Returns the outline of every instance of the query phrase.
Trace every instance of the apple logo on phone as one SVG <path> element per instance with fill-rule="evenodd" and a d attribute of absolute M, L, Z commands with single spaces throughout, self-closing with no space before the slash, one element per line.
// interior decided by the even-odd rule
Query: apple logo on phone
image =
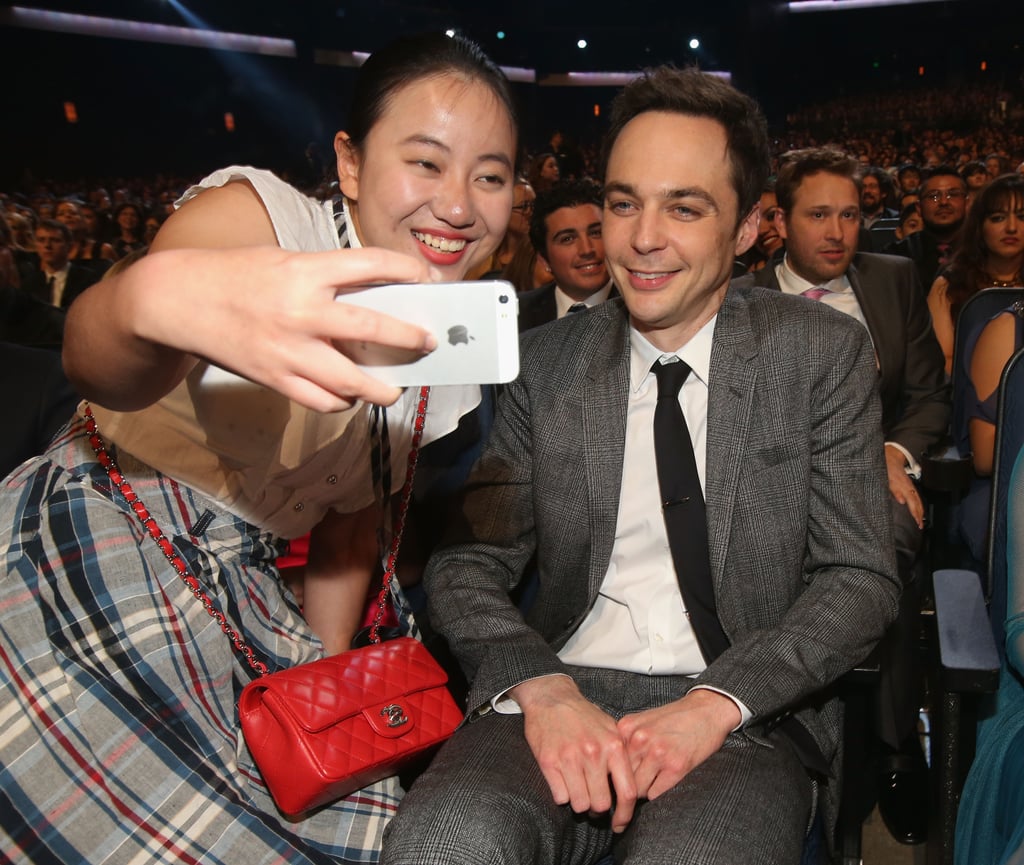
<path fill-rule="evenodd" d="M 455 346 L 460 343 L 468 345 L 469 341 L 474 338 L 469 336 L 466 325 L 456 325 L 448 328 L 448 341 L 450 345 Z"/>

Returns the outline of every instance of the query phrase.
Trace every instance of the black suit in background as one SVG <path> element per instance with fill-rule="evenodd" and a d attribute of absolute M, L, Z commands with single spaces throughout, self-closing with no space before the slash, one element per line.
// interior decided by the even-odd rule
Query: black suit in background
<path fill-rule="evenodd" d="M 98 280 L 97 272 L 91 267 L 71 261 L 61 300 L 60 308 L 66 310 L 77 297 Z M 34 271 L 22 274 L 22 290 L 27 292 L 34 297 L 47 303 L 51 300 L 48 284 L 48 277 L 37 267 Z"/>
<path fill-rule="evenodd" d="M 951 254 L 952 244 L 948 243 L 945 253 L 939 247 L 939 239 L 926 229 L 907 236 L 903 239 L 888 246 L 883 251 L 887 254 L 910 258 L 916 266 L 922 290 L 926 297 L 944 265 L 942 260 L 944 255 L 947 260 Z"/>
<path fill-rule="evenodd" d="M 898 443 L 916 458 L 942 439 L 949 426 L 950 395 L 944 372 L 944 359 L 932 328 L 930 317 L 913 261 L 893 256 L 857 252 L 847 272 L 869 331 L 877 359 L 882 410 L 882 430 L 885 441 Z M 900 617 L 882 645 L 883 669 L 880 704 L 879 733 L 884 741 L 895 749 L 915 728 L 919 706 L 921 671 L 917 662 L 916 639 L 920 600 L 913 569 L 922 536 L 907 508 L 891 499 L 897 553 L 905 588 Z M 769 266 L 742 281 L 776 289 L 780 288 L 774 266 Z"/>
<path fill-rule="evenodd" d="M 556 283 L 552 281 L 535 289 L 521 293 L 518 298 L 519 302 L 519 331 L 520 333 L 557 319 L 557 304 L 555 294 Z M 617 288 L 613 283 L 608 300 L 619 295 Z"/>
<path fill-rule="evenodd" d="M 62 342 L 65 314 L 63 310 L 41 300 L 18 288 L 9 286 L 0 286 L 0 341 L 23 345 L 59 348 Z"/>
<path fill-rule="evenodd" d="M 551 281 L 537 288 L 520 294 L 518 298 L 519 302 L 519 315 L 518 324 L 520 333 L 556 319 L 557 315 L 557 307 L 555 297 L 555 282 Z"/>

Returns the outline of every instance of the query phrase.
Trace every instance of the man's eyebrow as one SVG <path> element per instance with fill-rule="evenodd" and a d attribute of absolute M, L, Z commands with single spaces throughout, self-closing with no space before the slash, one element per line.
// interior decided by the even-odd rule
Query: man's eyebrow
<path fill-rule="evenodd" d="M 569 228 L 562 229 L 556 232 L 552 236 L 552 240 L 557 239 L 564 236 L 574 236 L 578 233 L 574 227 Z"/>
<path fill-rule="evenodd" d="M 717 208 L 717 202 L 713 196 L 706 190 L 700 187 L 685 187 L 667 191 L 662 196 L 667 200 L 673 200 L 687 198 L 696 198 L 704 201 L 716 208 Z"/>
<path fill-rule="evenodd" d="M 440 140 L 431 136 L 423 134 L 414 134 L 403 140 L 400 144 L 419 144 L 438 149 L 447 154 L 451 152 L 451 148 L 447 144 Z M 511 171 L 513 167 L 510 158 L 504 153 L 497 152 L 480 154 L 477 158 L 478 163 L 494 161 L 500 162 Z"/>
<path fill-rule="evenodd" d="M 611 193 L 618 193 L 631 196 L 635 196 L 635 191 L 633 185 L 618 181 L 611 181 L 605 185 L 604 189 L 605 199 Z"/>
<path fill-rule="evenodd" d="M 711 194 L 701 187 L 683 187 L 681 188 L 667 190 L 661 194 L 662 199 L 668 201 L 685 198 L 698 198 L 717 208 L 717 202 Z M 629 196 L 636 197 L 637 193 L 631 184 L 619 181 L 612 181 L 605 185 L 605 198 L 611 193 L 617 193 Z"/>

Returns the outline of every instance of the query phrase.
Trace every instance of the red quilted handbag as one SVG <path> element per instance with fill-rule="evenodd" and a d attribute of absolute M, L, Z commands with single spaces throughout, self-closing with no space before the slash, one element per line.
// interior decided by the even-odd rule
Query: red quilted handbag
<path fill-rule="evenodd" d="M 404 763 L 447 740 L 463 718 L 446 687 L 447 676 L 421 643 L 407 636 L 389 641 L 370 645 L 256 679 L 244 688 L 239 703 L 239 714 L 246 742 L 278 806 L 287 814 L 297 814 L 328 803 L 396 772 Z"/>
<path fill-rule="evenodd" d="M 388 600 L 409 500 L 430 389 L 422 387 L 401 505 L 367 646 L 271 674 L 229 624 L 160 529 L 104 447 L 90 409 L 85 410 L 90 442 L 99 460 L 172 566 L 259 676 L 241 691 L 238 714 L 246 743 L 279 809 L 292 816 L 328 803 L 393 774 L 407 762 L 440 744 L 453 733 L 463 716 L 446 688 L 447 676 L 420 641 L 405 636 L 381 643 L 379 631 Z"/>

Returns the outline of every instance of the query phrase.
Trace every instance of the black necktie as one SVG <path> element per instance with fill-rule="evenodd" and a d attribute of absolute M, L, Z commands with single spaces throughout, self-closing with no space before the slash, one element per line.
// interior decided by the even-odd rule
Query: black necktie
<path fill-rule="evenodd" d="M 708 553 L 706 513 L 690 437 L 678 399 L 679 390 L 691 370 L 682 360 L 662 365 L 659 360 L 652 368 L 658 380 L 658 394 L 654 422 L 655 451 L 664 518 L 673 562 L 690 622 L 705 660 L 709 664 L 730 646 L 717 614 Z M 813 738 L 797 719 L 787 713 L 770 723 L 787 737 L 803 765 L 825 776 L 830 772 L 829 766 Z"/>
<path fill-rule="evenodd" d="M 585 303 L 580 302 L 576 302 L 571 305 L 567 310 L 567 314 L 573 314 L 581 312 L 586 311 L 587 307 Z"/>
<path fill-rule="evenodd" d="M 58 305 L 54 296 L 55 286 L 55 276 L 52 275 L 47 278 L 47 302 L 53 305 Z"/>
<path fill-rule="evenodd" d="M 678 399 L 680 389 L 691 370 L 682 360 L 665 364 L 656 361 L 652 369 L 658 380 L 658 392 L 654 420 L 654 442 L 663 513 L 670 549 L 682 595 L 694 632 L 706 662 L 710 663 L 730 645 L 717 616 L 709 562 L 705 506 L 689 432 Z"/>

